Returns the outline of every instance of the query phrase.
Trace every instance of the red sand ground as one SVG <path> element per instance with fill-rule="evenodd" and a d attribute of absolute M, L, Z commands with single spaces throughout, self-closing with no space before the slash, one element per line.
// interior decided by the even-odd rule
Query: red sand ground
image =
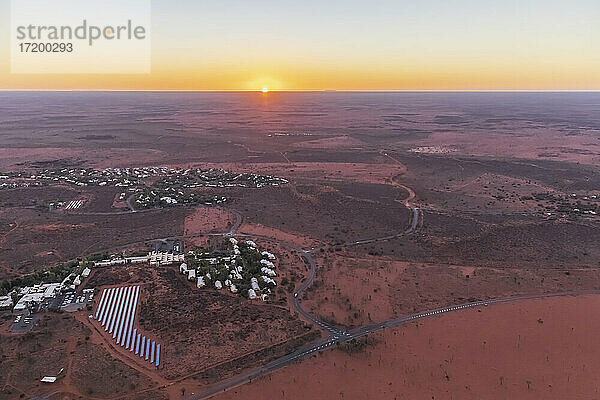
<path fill-rule="evenodd" d="M 600 308 L 600 295 L 587 296 L 554 298 L 498 305 L 444 315 L 429 320 L 376 335 L 378 343 L 361 353 L 349 355 L 337 350 L 324 353 L 246 385 L 217 396 L 218 400 L 239 399 L 240 395 L 261 398 L 297 400 L 361 399 L 484 399 L 488 400 L 501 399 L 600 399 L 600 379 L 597 372 L 600 368 L 600 349 L 597 345 L 597 335 L 600 330 L 600 319 L 593 310 Z"/>
<path fill-rule="evenodd" d="M 171 164 L 170 167 L 186 168 L 191 166 L 199 168 L 219 168 L 240 173 L 254 173 L 277 176 L 292 180 L 305 179 L 316 179 L 334 182 L 345 181 L 354 181 L 358 182 L 388 184 L 391 177 L 406 173 L 406 166 L 390 161 L 390 163 L 381 164 L 322 162 L 265 163 L 205 163 L 183 164 Z"/>
<path fill-rule="evenodd" d="M 123 165 L 130 165 L 134 159 L 136 165 L 156 165 L 156 160 L 167 154 L 161 151 L 153 149 L 133 149 L 105 148 L 100 151 L 97 149 L 71 148 L 0 148 L 0 167 L 7 170 L 13 169 L 20 170 L 23 168 L 18 164 L 42 161 L 50 161 L 58 159 L 81 160 L 87 160 L 86 166 L 91 166 L 99 168 L 113 167 Z"/>
<path fill-rule="evenodd" d="M 598 150 L 598 143 L 589 135 L 567 135 L 563 132 L 544 128 L 537 128 L 529 129 L 519 128 L 519 135 L 512 135 L 508 136 L 502 131 L 495 132 L 487 131 L 485 135 L 477 135 L 477 140 L 473 141 L 474 132 L 450 132 L 446 131 L 433 133 L 427 138 L 416 142 L 416 146 L 435 146 L 440 147 L 451 146 L 461 155 L 489 156 L 494 157 L 511 157 L 533 159 L 545 159 L 565 161 L 593 165 L 597 165 L 600 161 Z"/>
<path fill-rule="evenodd" d="M 198 239 L 198 236 L 210 233 L 218 233 L 226 232 L 233 222 L 234 216 L 229 212 L 222 209 L 211 207 L 197 207 L 184 219 L 184 237 L 190 242 L 196 244 L 194 240 Z"/>
<path fill-rule="evenodd" d="M 304 307 L 312 313 L 328 321 L 349 327 L 357 327 L 375 322 L 380 322 L 396 316 L 394 303 L 390 297 L 394 290 L 396 280 L 403 279 L 408 263 L 370 256 L 358 257 L 340 257 L 335 253 L 326 257 L 317 256 L 317 265 L 327 267 L 320 267 L 316 277 L 316 283 L 308 292 L 303 303 Z"/>
<path fill-rule="evenodd" d="M 247 234 L 253 236 L 272 238 L 284 242 L 290 243 L 301 248 L 306 248 L 314 246 L 316 244 L 316 240 L 304 235 L 285 232 L 278 229 L 265 226 L 260 224 L 248 223 L 243 223 L 239 230 L 243 234 Z"/>
<path fill-rule="evenodd" d="M 299 148 L 322 149 L 330 149 L 353 148 L 363 148 L 367 144 L 360 140 L 353 138 L 348 135 L 342 135 L 327 138 L 303 141 L 295 144 L 294 146 Z"/>

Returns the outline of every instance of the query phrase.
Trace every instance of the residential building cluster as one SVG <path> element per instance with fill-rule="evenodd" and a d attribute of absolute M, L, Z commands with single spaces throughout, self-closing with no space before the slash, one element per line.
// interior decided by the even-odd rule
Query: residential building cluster
<path fill-rule="evenodd" d="M 51 183 L 65 183 L 81 187 L 92 186 L 110 186 L 141 189 L 146 187 L 144 180 L 162 178 L 163 182 L 158 187 L 196 188 L 201 187 L 260 187 L 272 185 L 276 186 L 289 182 L 284 179 L 268 175 L 245 174 L 233 173 L 220 169 L 194 169 L 170 168 L 162 166 L 151 166 L 147 167 L 94 169 L 90 168 L 77 168 L 45 169 L 35 173 L 23 172 L 0 173 L 0 188 L 8 188 L 38 186 Z"/>
<path fill-rule="evenodd" d="M 267 251 L 260 251 L 255 242 L 249 240 L 242 243 L 232 236 L 229 240 L 231 254 L 227 255 L 215 255 L 208 252 L 189 252 L 185 262 L 180 265 L 179 271 L 186 276 L 188 280 L 196 282 L 197 288 L 213 287 L 217 290 L 228 290 L 232 293 L 239 293 L 251 299 L 261 298 L 265 302 L 277 284 L 274 278 L 277 276 L 275 263 L 275 255 Z"/>

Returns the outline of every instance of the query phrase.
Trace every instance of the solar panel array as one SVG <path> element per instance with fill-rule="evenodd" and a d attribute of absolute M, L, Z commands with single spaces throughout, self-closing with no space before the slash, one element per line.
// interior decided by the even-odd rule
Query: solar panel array
<path fill-rule="evenodd" d="M 79 208 L 83 205 L 84 201 L 82 200 L 73 200 L 72 202 L 71 200 L 65 208 L 65 210 L 74 210 Z"/>
<path fill-rule="evenodd" d="M 160 364 L 160 345 L 151 339 L 141 335 L 134 326 L 135 315 L 139 298 L 140 286 L 127 286 L 114 288 L 104 289 L 102 293 L 99 305 L 96 311 L 95 317 L 105 329 L 119 345 L 139 356 L 145 360 L 158 367 Z"/>

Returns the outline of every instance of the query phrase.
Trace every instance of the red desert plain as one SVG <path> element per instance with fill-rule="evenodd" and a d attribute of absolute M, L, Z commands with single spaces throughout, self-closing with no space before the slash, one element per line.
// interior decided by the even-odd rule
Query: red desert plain
<path fill-rule="evenodd" d="M 594 339 L 600 330 L 600 320 L 589 316 L 600 307 L 600 295 L 585 295 L 576 297 L 557 297 L 540 300 L 527 300 L 446 314 L 375 335 L 365 351 L 349 354 L 340 351 L 326 352 L 257 380 L 250 384 L 215 397 L 216 400 L 239 399 L 242 394 L 252 393 L 254 398 L 315 399 L 429 399 L 433 400 L 496 399 L 600 399 L 600 349 Z"/>

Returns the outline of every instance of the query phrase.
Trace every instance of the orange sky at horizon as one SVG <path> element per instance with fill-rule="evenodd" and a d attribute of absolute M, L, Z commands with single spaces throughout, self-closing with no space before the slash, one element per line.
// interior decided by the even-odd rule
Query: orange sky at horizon
<path fill-rule="evenodd" d="M 600 9 L 600 4 L 591 0 L 575 0 L 567 4 L 557 0 L 508 0 L 502 3 L 491 0 L 458 0 L 452 5 L 426 1 L 421 4 L 403 1 L 378 0 L 369 4 L 355 0 L 300 5 L 286 1 L 257 0 L 253 5 L 235 0 L 225 0 L 219 4 L 201 4 L 187 0 L 174 5 L 162 0 L 152 2 L 152 69 L 150 74 L 11 74 L 8 56 L 9 29 L 0 29 L 0 90 L 259 90 L 264 87 L 277 90 L 600 90 L 600 28 L 594 17 Z M 8 26 L 6 2 L 0 5 L 0 26 Z M 315 7 L 321 8 L 321 13 L 312 12 Z"/>

